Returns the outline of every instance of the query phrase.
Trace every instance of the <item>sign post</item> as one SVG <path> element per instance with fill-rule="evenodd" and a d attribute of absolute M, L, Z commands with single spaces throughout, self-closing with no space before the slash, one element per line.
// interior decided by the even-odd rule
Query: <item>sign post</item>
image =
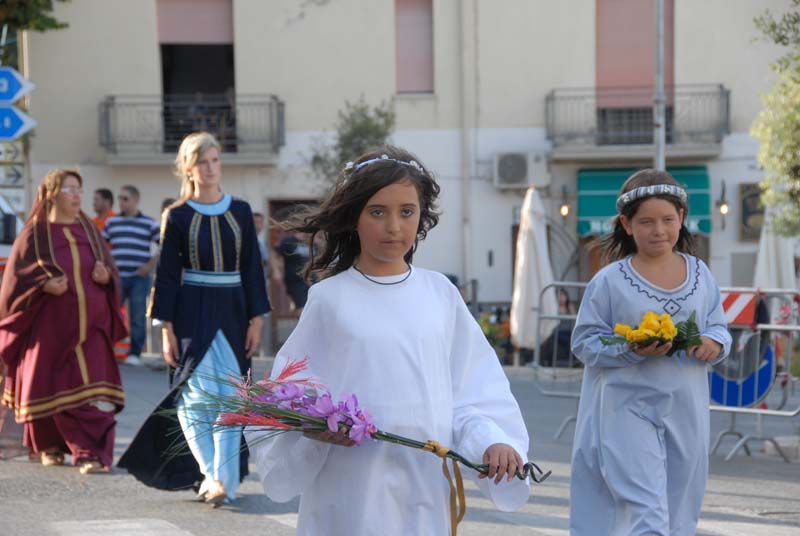
<path fill-rule="evenodd" d="M 4 196 L 9 199 L 14 209 L 21 212 L 26 209 L 26 164 L 27 158 L 21 143 L 2 143 L 15 141 L 35 127 L 37 122 L 12 104 L 35 90 L 35 85 L 21 75 L 15 69 L 5 66 L 0 66 L 0 187 Z"/>

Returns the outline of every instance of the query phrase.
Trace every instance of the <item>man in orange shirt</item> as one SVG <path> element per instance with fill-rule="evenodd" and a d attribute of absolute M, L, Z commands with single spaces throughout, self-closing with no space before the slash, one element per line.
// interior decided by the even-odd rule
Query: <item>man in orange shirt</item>
<path fill-rule="evenodd" d="M 113 204 L 113 194 L 110 189 L 102 188 L 94 191 L 93 206 L 94 210 L 97 216 L 91 219 L 98 229 L 102 231 L 105 226 L 106 220 L 117 214 L 112 210 Z"/>

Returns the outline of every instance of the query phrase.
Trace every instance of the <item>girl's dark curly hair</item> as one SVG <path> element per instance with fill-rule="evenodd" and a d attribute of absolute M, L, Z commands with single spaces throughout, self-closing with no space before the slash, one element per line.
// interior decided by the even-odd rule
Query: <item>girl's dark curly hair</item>
<path fill-rule="evenodd" d="M 383 188 L 397 182 L 408 180 L 417 188 L 420 204 L 420 220 L 414 245 L 404 258 L 410 264 L 418 244 L 438 222 L 439 214 L 436 203 L 441 190 L 429 170 L 423 166 L 419 159 L 404 149 L 387 145 L 366 152 L 341 172 L 332 191 L 319 207 L 306 209 L 292 217 L 288 225 L 289 230 L 307 234 L 311 257 L 304 273 L 306 280 L 322 279 L 342 272 L 353 266 L 361 251 L 357 228 L 360 215 L 368 200 Z M 320 254 L 315 255 L 313 246 L 317 235 L 324 239 Z M 381 159 L 359 168 L 359 164 L 374 159 Z M 416 162 L 418 166 L 396 162 Z"/>
<path fill-rule="evenodd" d="M 633 238 L 627 234 L 620 220 L 620 215 L 624 216 L 630 221 L 644 201 L 654 198 L 662 199 L 673 204 L 678 211 L 683 210 L 683 220 L 675 250 L 695 256 L 696 247 L 694 239 L 685 224 L 689 213 L 688 204 L 675 196 L 667 195 L 655 195 L 637 199 L 625 205 L 620 213 L 612 219 L 612 232 L 599 239 L 598 244 L 603 252 L 602 263 L 607 264 L 638 252 Z M 639 187 L 666 184 L 677 186 L 681 186 L 668 172 L 651 169 L 643 169 L 630 176 L 623 185 L 620 191 L 620 195 Z"/>

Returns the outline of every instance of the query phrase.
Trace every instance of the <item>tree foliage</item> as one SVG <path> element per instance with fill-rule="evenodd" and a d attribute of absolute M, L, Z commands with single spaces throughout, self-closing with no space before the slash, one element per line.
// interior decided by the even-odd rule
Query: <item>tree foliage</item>
<path fill-rule="evenodd" d="M 385 144 L 394 129 L 395 123 L 395 113 L 390 103 L 384 102 L 377 106 L 371 108 L 362 97 L 354 103 L 346 101 L 343 110 L 338 111 L 338 117 L 335 127 L 335 140 L 332 144 L 318 140 L 312 151 L 311 166 L 316 173 L 332 183 L 346 162 L 353 160 L 371 148 Z"/>
<path fill-rule="evenodd" d="M 762 183 L 762 203 L 771 209 L 772 217 L 771 223 L 776 231 L 786 236 L 800 235 L 800 0 L 791 0 L 791 9 L 777 18 L 768 10 L 754 20 L 765 40 L 787 48 L 786 52 L 770 66 L 778 76 L 777 84 L 763 98 L 764 107 L 752 125 L 751 133 L 760 143 L 758 161 L 765 171 L 765 179 Z"/>
<path fill-rule="evenodd" d="M 0 0 L 0 31 L 5 24 L 7 33 L 7 44 L 0 51 L 3 65 L 9 65 L 16 66 L 17 56 L 16 37 L 19 31 L 30 30 L 43 32 L 49 30 L 65 28 L 67 24 L 58 20 L 52 15 L 54 0 Z M 55 0 L 65 2 L 68 0 Z"/>

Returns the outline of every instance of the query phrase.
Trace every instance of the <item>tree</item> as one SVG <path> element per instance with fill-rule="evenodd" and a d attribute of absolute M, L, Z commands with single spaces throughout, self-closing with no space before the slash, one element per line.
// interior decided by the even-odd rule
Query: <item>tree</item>
<path fill-rule="evenodd" d="M 763 204 L 772 210 L 772 225 L 777 232 L 785 236 L 800 236 L 800 0 L 791 0 L 791 9 L 778 19 L 768 10 L 754 20 L 755 24 L 763 35 L 763 39 L 788 48 L 785 54 L 770 66 L 779 79 L 770 92 L 763 97 L 764 107 L 752 125 L 751 133 L 760 143 L 758 160 L 765 171 L 765 179 L 761 182 Z"/>
<path fill-rule="evenodd" d="M 17 32 L 27 30 L 42 31 L 65 28 L 67 24 L 58 20 L 51 15 L 53 8 L 53 0 L 0 0 L 0 31 L 5 25 L 7 34 L 7 45 L 0 48 L 0 59 L 3 65 L 11 65 L 16 66 L 17 58 L 16 36 Z M 55 0 L 63 2 L 68 0 Z"/>
<path fill-rule="evenodd" d="M 354 103 L 346 101 L 344 108 L 338 112 L 338 119 L 335 126 L 336 138 L 334 144 L 328 144 L 321 140 L 317 141 L 312 151 L 311 166 L 316 173 L 332 183 L 336 178 L 346 162 L 353 160 L 371 148 L 385 144 L 395 125 L 395 113 L 390 103 L 383 102 L 379 105 L 372 108 L 367 104 L 363 96 Z"/>

